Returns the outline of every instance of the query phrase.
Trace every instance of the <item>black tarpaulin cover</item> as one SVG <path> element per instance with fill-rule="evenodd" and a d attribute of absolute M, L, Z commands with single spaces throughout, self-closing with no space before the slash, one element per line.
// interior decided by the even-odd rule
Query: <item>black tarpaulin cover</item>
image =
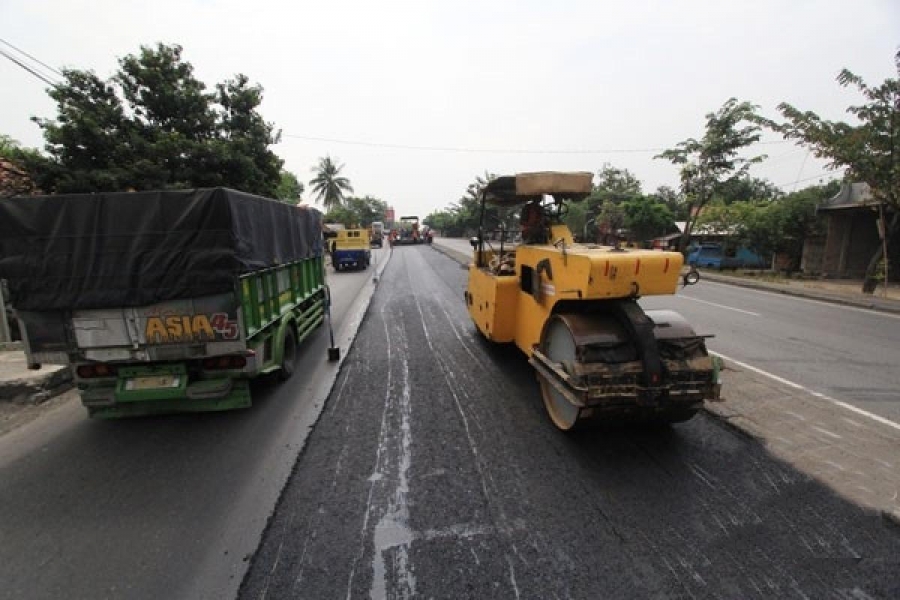
<path fill-rule="evenodd" d="M 51 310 L 140 306 L 168 300 L 229 292 L 234 289 L 236 275 L 322 254 L 321 214 L 316 209 L 305 209 L 225 188 L 19 197 L 0 199 L 0 279 L 7 279 L 13 305 L 24 310 Z"/>

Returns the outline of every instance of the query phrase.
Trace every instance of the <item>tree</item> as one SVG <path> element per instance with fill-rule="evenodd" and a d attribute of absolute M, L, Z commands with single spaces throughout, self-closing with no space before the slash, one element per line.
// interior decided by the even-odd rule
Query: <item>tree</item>
<path fill-rule="evenodd" d="M 280 180 L 281 161 L 267 146 L 278 142 L 278 136 L 257 112 L 262 99 L 262 87 L 248 85 L 247 76 L 240 75 L 216 87 L 216 93 L 207 93 L 205 84 L 194 77 L 192 65 L 182 59 L 182 47 L 159 44 L 154 48 L 142 47 L 139 54 L 120 58 L 118 72 L 106 81 L 90 71 L 63 70 L 64 83 L 47 90 L 59 108 L 56 119 L 34 119 L 43 130 L 48 156 L 34 158 L 26 165 L 41 187 L 49 192 L 91 192 L 130 189 L 137 190 L 224 186 L 267 196 L 273 196 Z"/>
<path fill-rule="evenodd" d="M 321 201 L 327 212 L 337 206 L 341 206 L 344 198 L 344 192 L 354 192 L 349 180 L 339 174 L 345 165 L 338 165 L 327 156 L 319 159 L 319 164 L 311 169 L 316 175 L 310 182 L 311 189 L 316 195 L 316 200 Z"/>
<path fill-rule="evenodd" d="M 684 220 L 688 214 L 687 205 L 685 199 L 680 192 L 668 186 L 659 186 L 656 191 L 651 196 L 657 201 L 665 205 L 671 212 L 675 220 Z"/>
<path fill-rule="evenodd" d="M 726 204 L 739 201 L 752 201 L 756 200 L 769 201 L 783 196 L 783 192 L 773 183 L 765 179 L 749 177 L 744 177 L 740 178 L 732 178 L 725 181 L 716 192 L 716 196 L 721 198 Z"/>
<path fill-rule="evenodd" d="M 751 200 L 726 203 L 720 199 L 713 200 L 696 222 L 700 225 L 708 225 L 712 230 L 729 232 L 731 242 L 749 247 L 762 256 L 780 253 L 788 257 L 787 270 L 792 271 L 799 269 L 804 245 L 807 239 L 824 233 L 822 219 L 816 215 L 816 206 L 825 198 L 831 197 L 838 192 L 840 185 L 837 181 L 823 186 L 811 186 L 773 200 Z"/>
<path fill-rule="evenodd" d="M 461 235 L 455 228 L 454 221 L 454 216 L 449 210 L 445 210 L 431 213 L 423 219 L 423 224 L 437 231 L 442 235 L 450 236 Z"/>
<path fill-rule="evenodd" d="M 361 227 L 367 227 L 376 221 L 384 221 L 388 206 L 386 202 L 371 196 L 367 195 L 363 197 L 350 197 L 345 199 L 345 207 L 354 215 L 356 223 Z"/>
<path fill-rule="evenodd" d="M 281 136 L 280 131 L 275 131 L 274 126 L 266 122 L 257 111 L 262 102 L 263 90 L 259 85 L 249 85 L 249 80 L 245 75 L 239 74 L 233 79 L 216 85 L 216 99 L 222 110 L 219 134 L 226 151 L 226 165 L 230 173 L 237 173 L 238 178 L 245 182 L 248 189 L 258 190 L 265 195 L 274 197 L 281 182 L 283 161 L 270 150 L 268 146 L 279 143 Z"/>
<path fill-rule="evenodd" d="M 654 157 L 666 159 L 681 167 L 680 176 L 682 193 L 687 201 L 688 209 L 684 233 L 680 240 L 680 250 L 684 252 L 689 241 L 694 221 L 698 214 L 725 184 L 745 177 L 751 165 L 763 161 L 764 156 L 745 158 L 738 155 L 740 151 L 759 140 L 761 129 L 755 105 L 730 98 L 716 113 L 707 113 L 704 137 L 700 139 L 690 138 L 678 143 L 675 148 L 669 149 Z"/>
<path fill-rule="evenodd" d="M 486 205 L 482 224 L 481 207 L 481 196 L 485 186 L 496 178 L 495 174 L 485 171 L 483 175 L 478 175 L 472 183 L 468 184 L 464 193 L 457 202 L 451 205 L 449 210 L 454 217 L 453 226 L 458 235 L 470 235 L 477 231 L 480 223 L 481 223 L 486 231 L 498 229 L 503 221 L 500 212 L 496 206 Z"/>
<path fill-rule="evenodd" d="M 28 148 L 22 148 L 18 141 L 7 135 L 0 133 L 0 196 L 7 196 L 38 193 L 38 190 L 24 165 L 27 161 L 39 159 L 40 155 L 36 150 Z"/>
<path fill-rule="evenodd" d="M 878 282 L 876 273 L 887 247 L 895 248 L 900 239 L 900 51 L 896 52 L 894 60 L 898 78 L 886 80 L 876 87 L 867 85 L 860 77 L 845 68 L 836 78 L 841 87 L 855 87 L 865 99 L 865 103 L 848 107 L 847 112 L 855 116 L 858 125 L 824 120 L 811 111 L 802 111 L 787 103 L 781 103 L 778 109 L 786 121 L 780 124 L 770 120 L 764 122 L 788 139 L 797 140 L 811 150 L 815 156 L 826 160 L 831 168 L 845 168 L 845 179 L 854 182 L 864 182 L 869 185 L 873 196 L 878 202 L 885 231 L 884 243 L 870 257 L 862 290 L 866 293 L 873 293 Z"/>
<path fill-rule="evenodd" d="M 621 205 L 624 215 L 624 225 L 629 231 L 631 239 L 635 241 L 645 241 L 666 233 L 673 224 L 674 220 L 671 211 L 663 204 L 648 196 L 640 196 L 624 201 Z"/>
<path fill-rule="evenodd" d="M 358 227 L 358 223 L 357 216 L 350 210 L 347 207 L 338 205 L 333 207 L 323 217 L 325 223 L 339 223 L 349 229 Z"/>
<path fill-rule="evenodd" d="M 625 216 L 621 206 L 622 202 L 641 196 L 641 183 L 630 171 L 615 167 L 609 163 L 604 163 L 598 173 L 597 183 L 593 187 L 592 193 L 584 200 L 583 214 L 574 213 L 566 222 L 577 231 L 581 231 L 588 240 L 597 239 L 598 232 L 604 236 L 603 242 L 609 244 L 617 231 L 625 226 Z M 578 230 L 579 220 L 583 226 Z"/>
<path fill-rule="evenodd" d="M 342 223 L 346 228 L 366 228 L 376 221 L 384 221 L 388 203 L 368 195 L 362 198 L 352 197 L 347 197 L 342 205 L 333 207 L 326 214 L 324 219 L 328 222 Z"/>
<path fill-rule="evenodd" d="M 281 170 L 279 183 L 275 190 L 274 197 L 276 199 L 289 204 L 297 204 L 304 190 L 304 186 L 291 171 Z"/>

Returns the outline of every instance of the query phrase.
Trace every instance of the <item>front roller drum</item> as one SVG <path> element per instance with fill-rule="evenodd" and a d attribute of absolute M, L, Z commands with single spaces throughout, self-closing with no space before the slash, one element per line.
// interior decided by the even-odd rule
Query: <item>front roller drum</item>
<path fill-rule="evenodd" d="M 671 381 L 662 383 L 657 387 L 648 387 L 644 381 L 644 365 L 635 346 L 632 334 L 613 316 L 606 314 L 584 315 L 554 315 L 546 325 L 539 348 L 535 349 L 530 361 L 537 373 L 546 410 L 554 424 L 561 430 L 569 430 L 587 422 L 659 422 L 672 423 L 690 419 L 701 408 L 712 378 L 712 365 L 702 341 L 678 314 L 659 310 L 654 321 L 663 328 L 654 332 L 658 343 L 665 342 L 668 356 L 660 358 L 665 377 Z M 684 339 L 686 351 L 678 351 Z M 671 356 L 674 342 L 676 356 Z"/>
<path fill-rule="evenodd" d="M 566 325 L 562 320 L 554 318 L 548 325 L 542 340 L 541 349 L 536 351 L 530 362 L 536 369 L 546 411 L 553 422 L 560 430 L 570 430 L 575 426 L 585 405 L 588 389 L 575 383 L 562 366 L 568 364 L 573 366 L 577 359 L 577 343 Z"/>

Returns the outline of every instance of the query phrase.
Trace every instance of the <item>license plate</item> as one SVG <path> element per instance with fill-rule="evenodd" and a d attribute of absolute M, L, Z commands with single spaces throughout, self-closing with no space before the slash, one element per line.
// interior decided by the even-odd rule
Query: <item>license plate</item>
<path fill-rule="evenodd" d="M 172 375 L 158 375 L 156 376 L 148 376 L 132 378 L 126 381 L 125 389 L 130 391 L 154 389 L 167 389 L 180 387 L 180 377 Z"/>

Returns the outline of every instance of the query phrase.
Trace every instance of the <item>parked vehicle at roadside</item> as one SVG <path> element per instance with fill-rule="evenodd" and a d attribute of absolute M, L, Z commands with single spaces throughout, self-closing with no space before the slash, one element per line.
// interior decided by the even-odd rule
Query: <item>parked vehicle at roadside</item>
<path fill-rule="evenodd" d="M 385 230 L 383 222 L 373 222 L 369 228 L 370 242 L 370 246 L 375 247 L 382 248 Z"/>
<path fill-rule="evenodd" d="M 744 246 L 729 246 L 717 243 L 704 243 L 689 252 L 687 261 L 690 266 L 719 269 L 758 268 L 767 268 L 768 265 L 765 260 L 756 253 Z"/>

